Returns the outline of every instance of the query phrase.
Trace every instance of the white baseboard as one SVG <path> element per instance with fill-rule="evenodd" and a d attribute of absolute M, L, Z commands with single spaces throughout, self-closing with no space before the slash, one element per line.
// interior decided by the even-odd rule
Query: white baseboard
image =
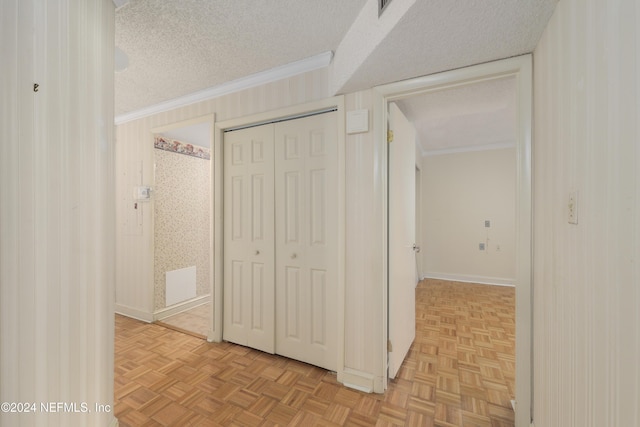
<path fill-rule="evenodd" d="M 148 323 L 153 323 L 154 319 L 153 313 L 147 312 L 120 304 L 115 304 L 115 313 L 119 314 L 139 320 Z"/>
<path fill-rule="evenodd" d="M 431 272 L 425 274 L 423 278 L 426 279 L 435 279 L 461 282 L 482 284 L 500 286 L 508 286 L 515 287 L 515 279 L 481 276 L 476 276 Z"/>
<path fill-rule="evenodd" d="M 364 372 L 348 368 L 345 368 L 342 374 L 343 385 L 350 388 L 364 392 L 368 393 L 372 393 L 374 390 L 374 375 Z"/>
<path fill-rule="evenodd" d="M 209 294 L 198 297 L 192 299 L 175 304 L 173 306 L 165 308 L 158 310 L 153 313 L 153 319 L 154 321 L 166 319 L 166 318 L 171 316 L 191 309 L 199 306 L 205 304 L 210 301 L 211 296 Z"/>

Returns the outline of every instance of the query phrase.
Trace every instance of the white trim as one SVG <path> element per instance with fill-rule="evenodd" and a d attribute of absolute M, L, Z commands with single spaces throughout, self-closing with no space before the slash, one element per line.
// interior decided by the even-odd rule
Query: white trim
<path fill-rule="evenodd" d="M 123 7 L 129 3 L 129 0 L 113 0 L 113 2 L 115 6 L 116 11 L 122 7 Z"/>
<path fill-rule="evenodd" d="M 374 390 L 375 377 L 372 374 L 365 372 L 349 368 L 345 368 L 343 372 L 343 385 L 350 388 L 367 393 L 372 393 Z"/>
<path fill-rule="evenodd" d="M 532 283 L 532 174 L 531 142 L 532 128 L 532 56 L 530 54 L 477 65 L 377 87 L 373 89 L 375 99 L 374 108 L 375 124 L 381 127 L 375 131 L 375 145 L 377 150 L 385 146 L 387 115 L 386 106 L 388 102 L 424 93 L 510 76 L 516 76 L 518 97 L 517 117 L 516 168 L 517 190 L 516 203 L 516 386 L 516 399 L 518 404 L 515 416 L 515 427 L 529 426 L 531 422 L 532 384 L 532 299 L 531 295 Z M 379 350 L 387 360 L 386 344 L 388 315 L 387 307 L 388 278 L 386 268 L 381 278 L 382 282 L 380 300 L 382 304 L 380 312 L 384 325 Z M 383 177 L 380 190 L 385 203 L 380 208 L 385 212 L 387 208 L 387 187 L 386 183 L 387 163 L 384 149 L 377 165 Z M 385 220 L 380 231 L 384 243 L 382 261 L 386 265 L 388 258 L 386 240 L 388 225 Z M 386 366 L 380 366 L 381 372 L 385 372 Z"/>
<path fill-rule="evenodd" d="M 482 284 L 487 285 L 502 286 L 515 287 L 514 278 L 504 278 L 484 276 L 477 276 L 458 274 L 453 274 L 433 272 L 426 272 L 423 277 L 427 279 L 435 279 L 458 282 Z"/>
<path fill-rule="evenodd" d="M 374 203 L 378 206 L 381 213 L 378 225 L 380 227 L 379 244 L 382 245 L 378 248 L 382 254 L 381 265 L 381 281 L 378 288 L 381 293 L 379 310 L 382 327 L 382 334 L 378 343 L 383 349 L 383 355 L 380 360 L 378 371 L 379 381 L 374 384 L 374 392 L 383 393 L 387 389 L 388 373 L 388 320 L 387 316 L 388 304 L 388 148 L 387 144 L 388 126 L 388 104 L 387 100 L 382 92 L 374 88 L 373 95 L 374 139 L 374 157 L 377 161 L 376 168 L 378 172 L 375 176 L 376 199 Z"/>
<path fill-rule="evenodd" d="M 210 302 L 210 293 L 205 295 L 201 296 L 172 305 L 172 306 L 161 309 L 154 312 L 153 317 L 154 321 L 162 320 L 179 313 L 192 309 Z"/>
<path fill-rule="evenodd" d="M 136 319 L 148 323 L 152 323 L 154 319 L 153 313 L 147 312 L 134 308 L 124 305 L 115 303 L 115 313 L 128 317 Z"/>
<path fill-rule="evenodd" d="M 483 151 L 500 149 L 513 148 L 517 147 L 515 141 L 508 142 L 502 142 L 489 144 L 470 146 L 458 147 L 426 151 L 422 151 L 422 156 L 434 156 L 452 154 L 471 152 Z"/>
<path fill-rule="evenodd" d="M 218 342 L 222 341 L 223 309 L 223 196 L 223 152 L 224 130 L 274 120 L 283 119 L 335 107 L 337 111 L 338 169 L 337 185 L 338 189 L 338 252 L 338 299 L 336 303 L 336 311 L 338 328 L 337 363 L 337 380 L 342 383 L 344 372 L 345 300 L 345 246 L 346 202 L 345 198 L 346 188 L 346 146 L 345 115 L 344 96 L 341 95 L 317 101 L 215 123 L 214 141 L 212 151 L 215 175 L 212 173 L 214 197 L 214 236 L 213 243 L 214 251 L 213 256 L 215 261 L 213 293 L 215 324 L 207 340 Z"/>
<path fill-rule="evenodd" d="M 145 117 L 175 109 L 195 103 L 211 99 L 250 88 L 255 87 L 326 67 L 330 64 L 333 57 L 333 51 L 328 51 L 323 53 L 307 58 L 234 80 L 173 99 L 137 110 L 119 115 L 115 117 L 115 124 L 118 125 Z"/>
<path fill-rule="evenodd" d="M 152 128 L 151 133 L 155 134 L 159 134 L 171 131 L 185 127 L 188 127 L 204 123 L 211 123 L 211 128 L 210 132 L 213 136 L 213 130 L 215 118 L 215 114 L 211 113 L 172 123 Z M 211 141 L 213 138 L 211 135 Z"/>

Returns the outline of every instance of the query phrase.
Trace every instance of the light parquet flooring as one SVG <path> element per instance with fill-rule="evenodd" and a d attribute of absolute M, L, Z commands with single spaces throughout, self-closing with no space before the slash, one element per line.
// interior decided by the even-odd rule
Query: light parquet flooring
<path fill-rule="evenodd" d="M 155 322 L 161 325 L 191 334 L 200 338 L 206 339 L 207 334 L 209 327 L 212 310 L 210 301 L 208 303 L 200 305 L 191 309 L 166 318 L 161 321 Z"/>
<path fill-rule="evenodd" d="M 515 373 L 514 339 L 515 329 L 514 305 L 515 293 L 513 288 L 478 285 L 428 280 L 420 283 L 416 290 L 416 339 L 395 380 L 391 381 L 385 395 L 363 393 L 340 386 L 333 373 L 306 364 L 228 343 L 212 343 L 154 324 L 148 324 L 116 315 L 115 372 L 115 413 L 122 427 L 165 426 L 272 426 L 277 425 L 322 426 L 513 426 L 514 415 L 509 402 L 514 395 Z"/>

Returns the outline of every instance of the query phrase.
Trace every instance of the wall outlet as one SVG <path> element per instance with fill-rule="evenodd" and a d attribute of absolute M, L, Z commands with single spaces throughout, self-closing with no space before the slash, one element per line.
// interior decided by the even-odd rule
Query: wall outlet
<path fill-rule="evenodd" d="M 574 191 L 569 194 L 568 207 L 568 223 L 573 224 L 578 224 L 578 191 Z"/>
<path fill-rule="evenodd" d="M 485 243 L 479 243 L 479 250 L 484 251 L 485 249 Z"/>
<path fill-rule="evenodd" d="M 485 220 L 485 227 L 488 228 L 492 225 L 490 225 L 490 220 Z"/>

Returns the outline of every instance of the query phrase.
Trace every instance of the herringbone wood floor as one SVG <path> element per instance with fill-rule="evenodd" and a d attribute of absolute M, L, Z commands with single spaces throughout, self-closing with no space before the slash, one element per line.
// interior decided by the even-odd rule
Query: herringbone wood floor
<path fill-rule="evenodd" d="M 116 316 L 115 393 L 115 413 L 122 426 L 261 426 L 284 425 L 315 426 L 513 426 L 513 413 L 509 400 L 514 396 L 515 376 L 514 336 L 515 332 L 514 300 L 516 292 L 511 288 L 427 280 L 420 283 L 416 290 L 416 339 L 398 375 L 384 395 L 368 394 L 342 387 L 336 380 L 335 375 L 313 366 L 228 343 L 215 344 L 157 325 L 147 324 L 121 316 Z"/>

